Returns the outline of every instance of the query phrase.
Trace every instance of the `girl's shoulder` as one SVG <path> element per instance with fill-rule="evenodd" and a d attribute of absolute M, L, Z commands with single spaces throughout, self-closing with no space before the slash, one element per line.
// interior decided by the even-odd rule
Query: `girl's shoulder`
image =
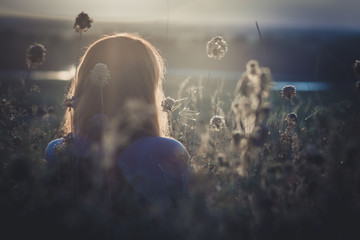
<path fill-rule="evenodd" d="M 121 153 L 119 157 L 120 159 L 125 158 L 131 157 L 132 158 L 137 157 L 141 157 L 146 159 L 148 155 L 148 157 L 156 158 L 157 160 L 162 162 L 164 160 L 172 162 L 177 161 L 186 161 L 189 159 L 189 155 L 187 151 L 183 145 L 178 141 L 174 139 L 165 137 L 156 137 L 150 136 L 148 137 L 144 137 L 140 138 L 134 142 L 129 146 Z"/>
<path fill-rule="evenodd" d="M 59 148 L 64 144 L 65 140 L 64 138 L 57 138 L 59 139 L 52 140 L 47 146 L 45 152 L 45 159 L 49 162 L 53 161 L 56 155 L 56 151 L 58 147 Z"/>
<path fill-rule="evenodd" d="M 117 158 L 117 163 L 129 184 L 132 186 L 134 191 L 150 200 L 159 199 L 167 199 L 171 195 L 177 198 L 184 194 L 186 187 L 185 176 L 188 169 L 189 155 L 184 146 L 178 141 L 174 139 L 162 137 L 141 137 L 124 149 Z"/>

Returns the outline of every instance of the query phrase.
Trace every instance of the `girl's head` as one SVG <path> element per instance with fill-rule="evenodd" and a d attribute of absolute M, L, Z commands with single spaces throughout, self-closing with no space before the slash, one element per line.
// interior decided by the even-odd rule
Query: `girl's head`
<path fill-rule="evenodd" d="M 130 34 L 124 33 L 104 37 L 92 43 L 81 59 L 75 79 L 69 91 L 69 96 L 75 96 L 76 102 L 74 112 L 66 112 L 64 121 L 63 130 L 67 133 L 73 130 L 76 134 L 87 137 L 90 136 L 92 131 L 91 120 L 94 116 L 103 112 L 110 121 L 118 120 L 122 123 L 117 124 L 119 133 L 126 133 L 132 135 L 128 137 L 135 138 L 141 136 L 159 136 L 163 135 L 166 128 L 166 122 L 164 114 L 160 109 L 160 102 L 163 97 L 162 85 L 164 67 L 162 58 L 154 47 L 147 41 L 138 36 Z M 101 88 L 92 84 L 90 74 L 94 67 L 97 63 L 103 63 L 107 65 L 110 73 L 110 78 L 109 83 Z"/>

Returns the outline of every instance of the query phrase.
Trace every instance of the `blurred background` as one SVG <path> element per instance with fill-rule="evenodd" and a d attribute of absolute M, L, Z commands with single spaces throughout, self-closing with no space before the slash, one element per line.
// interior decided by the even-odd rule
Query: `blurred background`
<path fill-rule="evenodd" d="M 5 82 L 24 77 L 27 71 L 25 62 L 26 48 L 35 42 L 43 44 L 47 50 L 45 63 L 30 74 L 32 79 L 42 81 L 41 85 L 50 91 L 49 96 L 62 98 L 64 91 L 62 86 L 73 77 L 79 46 L 79 34 L 73 30 L 74 18 L 82 11 L 86 12 L 94 21 L 91 28 L 83 34 L 80 44 L 80 56 L 91 42 L 105 34 L 117 32 L 137 32 L 156 46 L 164 57 L 167 65 L 166 86 L 177 87 L 186 77 L 195 82 L 208 76 L 210 70 L 212 80 L 223 80 L 232 85 L 236 84 L 248 61 L 252 59 L 258 60 L 260 64 L 271 69 L 275 83 L 274 89 L 278 89 L 288 82 L 296 85 L 298 91 L 317 91 L 346 88 L 354 85 L 355 79 L 352 68 L 354 60 L 360 56 L 360 17 L 358 13 L 360 2 L 356 0 L 251 0 L 185 0 L 181 1 L 169 0 L 137 0 L 127 1 L 105 0 L 101 1 L 67 0 L 57 0 L 53 1 L 37 0 L 22 1 L 18 0 L 0 0 L 0 77 L 3 87 Z M 206 43 L 217 34 L 223 36 L 227 42 L 229 51 L 222 60 L 214 60 L 208 58 L 205 51 Z M 171 94 L 170 87 L 166 90 Z"/>

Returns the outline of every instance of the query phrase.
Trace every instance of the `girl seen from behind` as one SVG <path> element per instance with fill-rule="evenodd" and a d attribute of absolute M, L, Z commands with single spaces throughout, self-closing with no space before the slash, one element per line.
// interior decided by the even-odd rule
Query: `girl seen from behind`
<path fill-rule="evenodd" d="M 54 172 L 54 178 L 57 185 L 62 185 L 69 178 L 75 189 L 76 193 L 87 192 L 95 186 L 104 187 L 107 193 L 107 200 L 110 204 L 115 205 L 114 196 L 125 187 L 145 202 L 167 204 L 174 207 L 177 201 L 183 196 L 186 190 L 187 166 L 189 155 L 181 143 L 173 139 L 165 137 L 168 129 L 166 112 L 161 111 L 161 101 L 164 97 L 162 86 L 164 67 L 163 61 L 157 50 L 147 41 L 140 37 L 132 34 L 123 33 L 104 37 L 92 43 L 81 59 L 75 79 L 71 86 L 66 104 L 69 109 L 65 114 L 62 129 L 65 137 L 53 140 L 46 149 L 46 158 Z M 101 173 L 97 178 L 92 172 L 99 172 L 99 168 Z"/>

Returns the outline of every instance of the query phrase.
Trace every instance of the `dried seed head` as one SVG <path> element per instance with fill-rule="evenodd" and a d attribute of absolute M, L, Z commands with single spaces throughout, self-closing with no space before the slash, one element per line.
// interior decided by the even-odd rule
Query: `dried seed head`
<path fill-rule="evenodd" d="M 246 65 L 246 70 L 247 74 L 254 75 L 258 75 L 260 72 L 259 64 L 258 61 L 254 60 L 250 60 Z"/>
<path fill-rule="evenodd" d="M 221 116 L 215 115 L 217 116 L 213 116 L 210 121 L 210 126 L 212 130 L 216 131 L 220 131 L 225 125 L 225 121 L 223 117 Z"/>
<path fill-rule="evenodd" d="M 287 85 L 285 86 L 284 86 L 281 92 L 281 94 L 282 98 L 286 100 L 290 100 L 292 98 L 296 96 L 296 87 L 292 85 Z"/>
<path fill-rule="evenodd" d="M 45 59 L 46 51 L 45 47 L 41 44 L 35 43 L 34 44 L 30 46 L 27 50 L 26 57 L 26 63 L 29 69 L 32 67 L 36 67 L 42 65 Z"/>
<path fill-rule="evenodd" d="M 74 28 L 76 32 L 86 32 L 91 26 L 92 21 L 93 23 L 93 19 L 88 16 L 88 14 L 82 12 L 78 14 L 75 20 L 74 27 L 72 28 Z"/>
<path fill-rule="evenodd" d="M 207 54 L 209 58 L 218 59 L 220 59 L 224 57 L 226 52 L 228 51 L 228 47 L 226 41 L 220 36 L 216 36 L 209 41 L 207 42 L 206 49 Z"/>
<path fill-rule="evenodd" d="M 106 64 L 102 63 L 97 63 L 91 71 L 90 74 L 90 78 L 91 84 L 95 85 L 96 86 L 102 87 L 109 84 L 110 80 L 110 73 Z"/>
<path fill-rule="evenodd" d="M 296 113 L 289 113 L 286 118 L 285 121 L 287 126 L 292 127 L 290 126 L 295 126 L 297 125 L 298 117 Z"/>
<path fill-rule="evenodd" d="M 164 112 L 172 112 L 174 107 L 175 101 L 173 98 L 169 97 L 168 97 L 161 102 L 161 106 Z"/>

